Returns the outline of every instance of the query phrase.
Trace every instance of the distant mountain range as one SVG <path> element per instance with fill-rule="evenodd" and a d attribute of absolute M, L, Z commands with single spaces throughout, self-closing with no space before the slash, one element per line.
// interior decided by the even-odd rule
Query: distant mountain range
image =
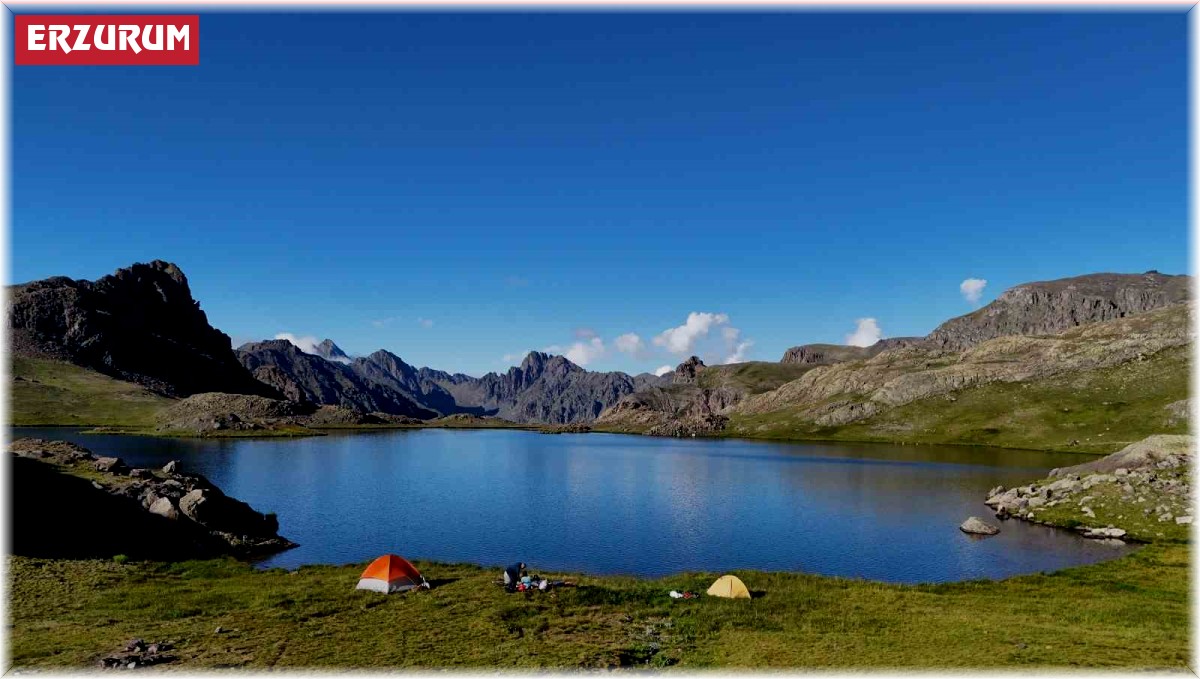
<path fill-rule="evenodd" d="M 648 373 L 632 377 L 620 372 L 589 372 L 562 357 L 532 351 L 521 364 L 502 374 L 490 373 L 480 378 L 411 366 L 389 351 L 381 350 L 367 356 L 341 360 L 321 358 L 347 356 L 328 338 L 318 346 L 319 354 L 306 354 L 284 339 L 245 344 L 235 352 L 243 364 L 257 378 L 294 400 L 347 407 L 366 412 L 379 412 L 425 418 L 463 413 L 484 416 L 495 416 L 515 422 L 561 424 L 590 421 L 624 396 L 645 387 L 666 382 Z"/>
<path fill-rule="evenodd" d="M 789 348 L 781 362 L 706 367 L 694 357 L 672 374 L 662 376 L 588 371 L 564 358 L 533 351 L 516 368 L 477 377 L 412 366 L 384 349 L 363 357 L 350 357 L 328 338 L 308 354 L 286 340 L 251 342 L 233 350 L 227 335 L 211 327 L 178 267 L 162 260 L 128 267 L 94 282 L 57 277 L 11 287 L 9 315 L 14 354 L 67 361 L 175 398 L 208 391 L 258 395 L 303 403 L 425 419 L 454 414 L 493 416 L 521 423 L 573 424 L 593 422 L 611 408 L 663 425 L 662 417 L 678 411 L 715 419 L 761 387 L 774 389 L 816 367 L 868 360 L 906 350 L 960 352 L 1000 336 L 1053 334 L 1078 326 L 1128 317 L 1187 301 L 1190 278 L 1149 272 L 1142 274 L 1097 274 L 1017 286 L 974 313 L 949 320 L 924 338 L 888 338 L 870 347 L 812 344 Z"/>
<path fill-rule="evenodd" d="M 242 365 L 257 379 L 279 391 L 290 400 L 321 405 L 336 405 L 368 413 L 375 412 L 416 417 L 425 419 L 435 417 L 438 413 L 423 406 L 402 390 L 368 378 L 359 372 L 360 362 L 345 363 L 304 352 L 287 340 L 268 340 L 244 345 L 237 350 L 236 354 Z M 328 350 L 331 355 L 341 354 L 341 350 L 328 341 Z"/>

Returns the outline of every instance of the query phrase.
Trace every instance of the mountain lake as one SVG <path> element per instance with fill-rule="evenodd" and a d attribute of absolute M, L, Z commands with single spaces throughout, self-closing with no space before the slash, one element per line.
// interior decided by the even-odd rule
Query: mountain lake
<path fill-rule="evenodd" d="M 1094 459 L 1090 456 L 973 447 L 806 443 L 657 438 L 608 434 L 548 434 L 515 430 L 391 430 L 288 439 L 183 439 L 85 434 L 78 429 L 17 427 L 11 435 L 68 440 L 135 466 L 154 467 L 179 459 L 181 471 L 203 474 L 228 494 L 279 516 L 280 534 L 301 545 L 261 561 L 263 567 L 358 563 L 389 552 L 416 559 L 498 566 L 520 560 L 537 570 L 656 576 L 685 571 L 775 570 L 906 583 L 958 581 L 1047 571 L 1119 557 L 1133 548 L 1084 539 L 1066 531 L 1013 520 L 997 522 L 983 502 L 990 487 L 1028 484 L 1052 469 Z M 999 535 L 980 539 L 960 532 L 958 525 L 973 514 L 1002 527 Z"/>

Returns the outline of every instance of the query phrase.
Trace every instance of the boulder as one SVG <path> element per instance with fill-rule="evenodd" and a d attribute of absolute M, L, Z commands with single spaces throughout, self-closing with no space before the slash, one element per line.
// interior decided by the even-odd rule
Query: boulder
<path fill-rule="evenodd" d="M 273 537 L 278 529 L 278 520 L 274 514 L 263 514 L 256 511 L 247 504 L 227 496 L 214 486 L 207 488 L 197 488 L 184 495 L 178 502 L 179 511 L 187 517 L 211 530 L 228 534 L 235 537 L 248 536 L 259 538 Z"/>
<path fill-rule="evenodd" d="M 196 489 L 184 495 L 179 502 L 179 510 L 187 517 L 199 523 L 204 523 L 202 517 L 204 513 L 202 507 L 208 500 L 204 489 Z"/>
<path fill-rule="evenodd" d="M 162 472 L 169 474 L 173 474 L 177 472 L 178 465 L 178 461 L 172 460 L 162 467 Z"/>
<path fill-rule="evenodd" d="M 1105 528 L 1090 528 L 1084 529 L 1083 533 L 1084 537 L 1105 539 L 1106 538 L 1123 538 L 1127 532 L 1123 529 L 1111 527 Z"/>
<path fill-rule="evenodd" d="M 163 497 L 159 497 L 149 506 L 148 511 L 154 514 L 176 521 L 179 517 L 179 512 L 169 498 Z"/>
<path fill-rule="evenodd" d="M 95 460 L 94 465 L 95 469 L 99 471 L 117 474 L 125 472 L 128 468 L 126 464 L 119 458 L 113 457 L 102 457 Z"/>
<path fill-rule="evenodd" d="M 962 523 L 959 528 L 965 533 L 976 535 L 994 535 L 1000 532 L 999 528 L 985 522 L 980 518 L 972 516 Z"/>

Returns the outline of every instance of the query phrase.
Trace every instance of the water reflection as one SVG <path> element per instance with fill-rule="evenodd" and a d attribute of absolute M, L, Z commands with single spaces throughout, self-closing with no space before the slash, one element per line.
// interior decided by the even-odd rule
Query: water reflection
<path fill-rule="evenodd" d="M 416 558 L 501 564 L 522 559 L 538 568 L 657 575 L 686 570 L 784 569 L 903 582 L 945 581 L 1043 571 L 1110 558 L 1123 551 L 1052 529 L 1011 521 L 993 538 L 976 541 L 956 530 L 965 516 L 987 512 L 981 501 L 988 487 L 1028 482 L 1054 467 L 1077 463 L 1082 456 L 980 448 L 818 444 L 664 439 L 610 435 L 548 435 L 515 431 L 396 431 L 287 440 L 183 440 L 89 435 L 58 429 L 17 429 L 14 434 L 64 438 L 146 467 L 178 458 L 186 469 L 205 474 L 230 494 L 280 516 L 281 532 L 302 546 L 267 560 L 266 565 L 361 562 L 388 550 Z"/>

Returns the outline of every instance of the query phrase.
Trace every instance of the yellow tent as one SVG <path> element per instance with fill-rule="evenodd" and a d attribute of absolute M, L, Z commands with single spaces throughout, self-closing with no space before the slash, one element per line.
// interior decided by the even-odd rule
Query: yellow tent
<path fill-rule="evenodd" d="M 747 599 L 751 598 L 750 592 L 742 581 L 734 575 L 723 575 L 714 582 L 707 591 L 707 595 L 729 598 L 743 598 Z"/>

